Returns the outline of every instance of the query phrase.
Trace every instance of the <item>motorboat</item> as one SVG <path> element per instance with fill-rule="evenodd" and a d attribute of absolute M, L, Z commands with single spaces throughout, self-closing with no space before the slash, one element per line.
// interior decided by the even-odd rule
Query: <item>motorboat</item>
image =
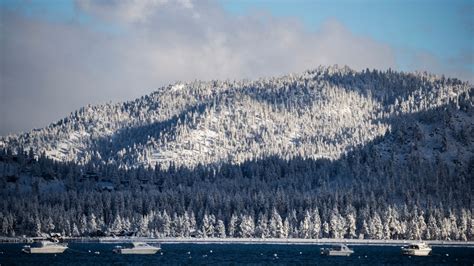
<path fill-rule="evenodd" d="M 126 244 L 122 246 L 116 246 L 113 250 L 114 253 L 121 254 L 156 254 L 161 248 L 159 244 L 157 245 L 153 245 L 153 246 L 143 242 L 131 242 L 133 243 Z"/>
<path fill-rule="evenodd" d="M 420 256 L 426 256 L 430 255 L 431 251 L 432 251 L 431 247 L 424 242 L 420 242 L 418 243 L 412 243 L 407 246 L 401 247 L 401 251 L 403 255 Z"/>
<path fill-rule="evenodd" d="M 66 243 L 62 243 L 49 241 L 39 241 L 41 242 L 37 242 L 30 244 L 32 245 L 26 245 L 22 248 L 22 252 L 26 253 L 35 254 L 53 254 L 62 253 L 68 248 Z"/>
<path fill-rule="evenodd" d="M 350 256 L 350 255 L 355 252 L 352 250 L 347 246 L 343 244 L 342 244 L 327 248 L 321 248 L 321 253 L 322 255 L 331 256 Z"/>

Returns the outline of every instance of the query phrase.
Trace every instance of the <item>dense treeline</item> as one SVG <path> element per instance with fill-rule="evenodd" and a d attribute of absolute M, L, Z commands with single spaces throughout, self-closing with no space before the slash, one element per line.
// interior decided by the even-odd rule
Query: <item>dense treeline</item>
<path fill-rule="evenodd" d="M 31 187 L 18 184 L 24 177 L 14 180 L 18 173 L 8 176 L 2 192 L 1 235 L 38 235 L 49 232 L 60 232 L 70 236 L 132 234 L 144 236 L 209 237 L 287 237 L 318 238 L 322 237 L 351 238 L 362 237 L 374 239 L 452 239 L 465 240 L 473 238 L 473 216 L 469 208 L 471 199 L 464 197 L 468 202 L 455 202 L 456 198 L 469 191 L 473 180 L 461 185 L 459 193 L 447 201 L 434 201 L 437 195 L 422 195 L 418 188 L 426 185 L 413 182 L 406 184 L 401 183 L 398 191 L 385 186 L 383 182 L 367 182 L 364 188 L 355 186 L 351 191 L 335 184 L 340 181 L 351 182 L 346 178 L 332 181 L 311 175 L 319 170 L 331 168 L 330 163 L 304 160 L 297 160 L 286 163 L 274 158 L 262 163 L 249 162 L 239 167 L 222 168 L 218 173 L 204 171 L 192 173 L 185 169 L 167 171 L 147 170 L 118 174 L 127 179 L 121 179 L 117 189 L 112 185 L 100 187 L 95 179 L 105 180 L 90 170 L 82 174 L 82 178 L 73 185 L 84 189 L 75 189 L 63 179 L 64 186 L 44 186 L 45 179 L 56 179 L 63 173 L 70 175 L 69 171 L 77 171 L 78 175 L 86 169 L 54 163 L 44 158 L 24 164 L 41 176 L 31 179 Z M 16 160 L 22 162 L 21 156 L 15 156 Z M 362 180 L 354 180 L 354 185 Z M 455 185 L 447 179 L 447 184 Z M 14 186 L 10 191 L 5 189 Z M 5 154 L 2 159 L 5 163 Z"/>

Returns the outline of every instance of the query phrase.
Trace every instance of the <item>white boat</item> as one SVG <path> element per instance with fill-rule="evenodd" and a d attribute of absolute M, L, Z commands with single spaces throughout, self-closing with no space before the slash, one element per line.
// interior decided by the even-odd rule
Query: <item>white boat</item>
<path fill-rule="evenodd" d="M 429 256 L 432 250 L 430 246 L 423 242 L 418 242 L 420 243 L 411 243 L 411 244 L 407 246 L 401 247 L 402 253 L 403 255 L 420 256 Z"/>
<path fill-rule="evenodd" d="M 341 245 L 334 246 L 330 248 L 321 248 L 321 253 L 322 255 L 331 256 L 350 256 L 354 251 L 350 249 L 350 248 L 343 244 L 339 244 Z"/>
<path fill-rule="evenodd" d="M 113 250 L 114 253 L 121 254 L 156 254 L 161 248 L 158 243 L 158 247 L 157 245 L 152 246 L 146 243 L 142 242 L 133 242 L 124 246 L 116 246 Z"/>
<path fill-rule="evenodd" d="M 39 254 L 51 254 L 62 253 L 68 248 L 66 244 L 61 244 L 57 242 L 45 241 L 39 241 L 41 242 L 36 242 L 30 245 L 25 245 L 22 250 L 24 253 Z"/>

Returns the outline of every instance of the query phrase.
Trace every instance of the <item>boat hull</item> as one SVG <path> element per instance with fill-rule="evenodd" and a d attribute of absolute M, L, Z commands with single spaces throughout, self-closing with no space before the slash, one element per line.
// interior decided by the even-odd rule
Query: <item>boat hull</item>
<path fill-rule="evenodd" d="M 31 254 L 57 254 L 62 253 L 68 248 L 66 247 L 53 247 L 41 248 L 27 247 L 22 250 L 23 252 Z"/>
<path fill-rule="evenodd" d="M 354 252 L 338 251 L 326 251 L 322 253 L 323 255 L 330 256 L 349 256 Z"/>
<path fill-rule="evenodd" d="M 431 249 L 416 250 L 408 249 L 404 249 L 402 252 L 403 255 L 416 256 L 429 256 L 431 252 Z"/>
<path fill-rule="evenodd" d="M 155 254 L 161 249 L 157 248 L 139 249 L 133 248 L 135 249 L 122 248 L 124 249 L 114 249 L 114 253 L 121 254 L 129 254 L 146 255 L 150 255 Z"/>
<path fill-rule="evenodd" d="M 355 252 L 347 247 L 348 246 L 343 245 L 343 246 L 335 248 L 321 248 L 321 255 L 330 256 L 349 256 L 353 254 Z"/>

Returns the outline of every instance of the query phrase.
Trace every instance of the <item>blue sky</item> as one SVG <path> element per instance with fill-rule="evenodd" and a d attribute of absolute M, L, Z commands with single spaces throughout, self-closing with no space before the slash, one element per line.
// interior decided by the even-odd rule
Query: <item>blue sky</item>
<path fill-rule="evenodd" d="M 404 51 L 426 51 L 436 56 L 442 60 L 447 60 L 474 52 L 474 1 L 470 0 L 397 0 L 341 0 L 337 1 L 323 0 L 219 0 L 218 2 L 226 12 L 234 16 L 245 16 L 252 13 L 265 12 L 277 17 L 299 19 L 309 31 L 317 31 L 326 20 L 335 19 L 341 22 L 353 32 L 357 34 L 368 36 L 378 41 L 387 43 L 397 50 L 397 58 L 398 68 L 410 71 Z M 76 9 L 74 0 L 30 0 L 26 6 L 25 1 L 9 0 L 0 0 L 1 6 L 32 16 L 40 16 L 48 20 L 68 22 L 72 19 L 99 29 L 116 33 L 120 29 L 112 24 L 104 22 Z M 465 63 L 470 70 L 474 72 L 474 62 Z"/>
<path fill-rule="evenodd" d="M 385 42 L 398 48 L 423 49 L 441 57 L 456 56 L 459 52 L 474 51 L 474 0 L 397 0 L 341 0 L 337 1 L 321 0 L 219 0 L 219 4 L 232 15 L 243 16 L 253 12 L 267 12 L 278 17 L 296 18 L 304 23 L 308 30 L 317 31 L 327 19 L 337 19 L 355 33 L 369 36 L 377 40 Z M 0 0 L 0 5 L 13 9 L 20 10 L 26 14 L 43 17 L 51 20 L 66 21 L 74 19 L 87 23 L 91 21 L 92 17 L 82 12 L 77 11 L 74 0 L 30 0 L 26 6 L 23 1 L 13 0 Z M 100 20 L 93 20 L 94 26 L 100 27 Z"/>
<path fill-rule="evenodd" d="M 462 1 L 434 0 L 418 0 L 410 1 L 406 0 L 390 1 L 378 0 L 347 0 L 335 1 L 325 0 L 321 1 L 301 0 L 289 1 L 277 0 L 252 1 L 248 0 L 220 0 L 226 10 L 236 15 L 244 15 L 250 12 L 265 11 L 277 16 L 299 18 L 311 30 L 316 30 L 328 19 L 336 19 L 340 21 L 355 33 L 369 36 L 375 39 L 389 44 L 398 49 L 424 50 L 445 59 L 456 56 L 460 53 L 473 53 L 474 41 L 474 1 L 470 0 Z M 470 62 L 470 68 L 474 71 L 474 63 Z M 400 58 L 401 67 L 405 68 L 402 58 Z"/>
<path fill-rule="evenodd" d="M 322 65 L 347 65 L 356 70 L 368 68 L 385 70 L 389 68 L 401 71 L 425 71 L 474 82 L 474 1 L 404 0 L 397 1 L 381 0 L 333 0 L 270 0 L 260 1 L 238 0 L 106 0 L 0 0 L 0 45 L 1 60 L 0 135 L 42 127 L 85 105 L 128 100 L 145 95 L 159 87 L 179 81 L 222 79 L 253 79 L 303 71 Z"/>

